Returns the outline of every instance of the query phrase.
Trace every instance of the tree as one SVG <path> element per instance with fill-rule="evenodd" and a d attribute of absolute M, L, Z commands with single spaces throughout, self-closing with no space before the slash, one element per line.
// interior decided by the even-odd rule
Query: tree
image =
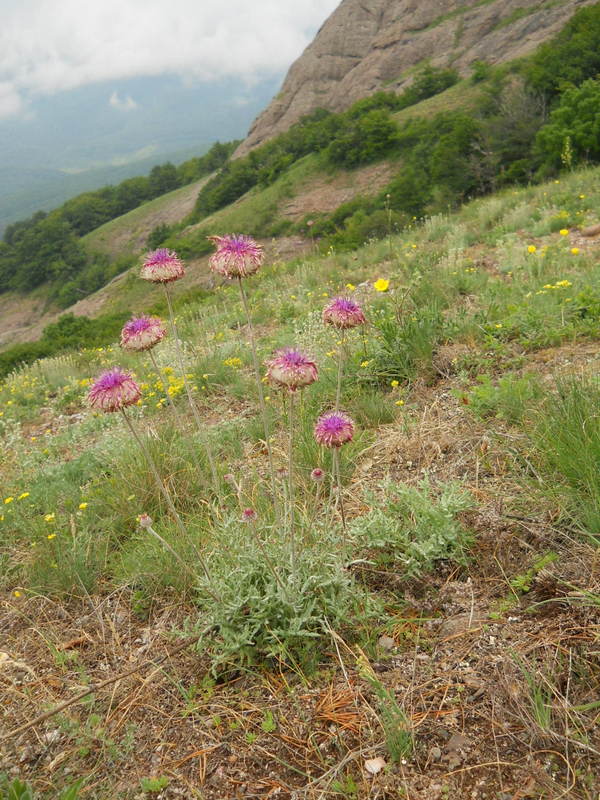
<path fill-rule="evenodd" d="M 579 85 L 586 79 L 595 77 L 600 71 L 600 2 L 591 6 L 580 9 L 554 39 L 542 45 L 531 59 L 525 71 L 529 83 L 534 89 L 551 97 L 557 96 L 565 84 Z"/>
<path fill-rule="evenodd" d="M 548 123 L 541 128 L 537 135 L 535 144 L 537 153 L 547 165 L 557 168 L 561 167 L 561 157 L 565 149 L 566 142 L 570 141 L 571 159 L 573 164 L 589 161 L 600 162 L 600 81 L 589 79 L 579 87 L 570 87 L 561 96 L 559 105 L 550 115 Z"/>
<path fill-rule="evenodd" d="M 157 197 L 173 190 L 179 187 L 179 180 L 176 167 L 172 163 L 168 162 L 167 163 L 153 167 L 148 178 L 148 185 L 150 197 Z"/>

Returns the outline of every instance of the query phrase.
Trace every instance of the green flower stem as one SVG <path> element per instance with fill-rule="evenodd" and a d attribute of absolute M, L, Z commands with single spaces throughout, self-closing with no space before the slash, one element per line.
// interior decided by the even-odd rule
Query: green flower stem
<path fill-rule="evenodd" d="M 168 542 L 153 529 L 151 525 L 146 525 L 142 527 L 152 535 L 168 550 L 177 561 L 183 569 L 186 572 L 194 579 L 197 577 L 191 568 L 185 562 Z"/>
<path fill-rule="evenodd" d="M 313 526 L 318 512 L 321 493 L 322 484 L 320 482 L 316 484 L 316 489 L 314 501 L 313 506 L 311 513 L 309 517 L 305 535 L 303 538 L 307 539 L 311 536 Z"/>
<path fill-rule="evenodd" d="M 277 495 L 274 465 L 270 440 L 270 433 L 267 413 L 263 390 L 254 332 L 247 298 L 242 279 L 238 276 L 238 282 L 243 306 L 247 319 L 253 363 L 261 413 L 263 420 L 264 433 L 269 465 L 273 499 L 276 500 Z M 276 511 L 278 507 L 275 502 Z"/>
<path fill-rule="evenodd" d="M 257 543 L 265 560 L 265 562 L 271 573 L 282 590 L 288 599 L 291 599 L 287 588 L 280 578 L 272 561 L 262 541 L 254 523 L 252 523 L 251 526 L 253 532 Z"/>
<path fill-rule="evenodd" d="M 289 512 L 290 537 L 292 570 L 295 570 L 296 556 L 295 529 L 294 508 L 294 485 L 293 462 L 293 445 L 294 423 L 294 391 L 289 391 L 289 409 L 288 413 L 289 429 L 288 454 L 288 475 L 289 497 Z"/>
<path fill-rule="evenodd" d="M 333 459 L 335 478 L 337 486 L 336 509 L 339 500 L 340 513 L 342 522 L 343 538 L 343 546 L 345 550 L 347 540 L 346 523 L 343 499 L 343 490 L 341 478 L 340 461 L 340 448 L 335 447 L 333 454 Z"/>
<path fill-rule="evenodd" d="M 140 448 L 147 461 L 158 489 L 164 498 L 168 508 L 176 523 L 179 529 L 187 540 L 191 541 L 188 531 L 175 507 L 170 495 L 165 486 L 161 478 L 155 463 L 150 453 L 137 433 L 123 408 L 120 408 L 121 412 L 127 426 Z M 206 578 L 210 580 L 210 575 L 205 562 L 194 546 L 194 548 L 200 565 L 204 573 Z M 219 601 L 219 597 L 209 590 L 209 594 L 217 601 Z"/>
<path fill-rule="evenodd" d="M 172 410 L 175 419 L 182 430 L 183 428 L 183 421 L 175 404 L 172 397 L 168 394 L 168 389 L 163 378 L 162 377 L 160 368 L 152 350 L 149 350 L 149 356 L 152 364 L 160 380 L 167 399 L 167 403 Z"/>
<path fill-rule="evenodd" d="M 337 412 L 339 411 L 341 399 L 341 391 L 343 367 L 345 359 L 345 339 L 346 331 L 342 329 L 341 336 L 341 343 L 339 349 L 336 395 L 335 410 Z"/>
<path fill-rule="evenodd" d="M 170 296 L 167 286 L 163 284 L 169 312 L 171 326 L 175 342 L 179 367 L 184 383 L 190 407 L 207 454 L 213 481 L 214 489 L 218 494 L 219 488 L 218 477 L 213 452 L 208 438 L 204 433 L 204 428 L 194 401 L 189 383 L 186 376 L 181 345 L 178 334 Z"/>

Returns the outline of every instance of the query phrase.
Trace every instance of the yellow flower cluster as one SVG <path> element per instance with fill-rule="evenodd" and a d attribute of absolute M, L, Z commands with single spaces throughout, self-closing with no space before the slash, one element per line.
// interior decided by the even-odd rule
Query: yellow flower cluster
<path fill-rule="evenodd" d="M 543 289 L 551 290 L 555 290 L 565 288 L 572 286 L 571 282 L 567 280 L 562 280 L 552 284 L 544 284 Z"/>
<path fill-rule="evenodd" d="M 242 362 L 240 358 L 236 357 L 231 357 L 229 358 L 224 360 L 223 363 L 226 366 L 237 368 L 241 366 Z"/>

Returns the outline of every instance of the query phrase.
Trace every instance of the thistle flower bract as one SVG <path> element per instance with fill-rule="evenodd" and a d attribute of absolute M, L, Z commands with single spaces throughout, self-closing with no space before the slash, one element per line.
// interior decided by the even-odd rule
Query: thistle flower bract
<path fill-rule="evenodd" d="M 285 387 L 292 391 L 305 387 L 317 380 L 318 376 L 317 364 L 307 356 L 299 351 L 292 348 L 285 348 L 275 352 L 274 357 L 266 362 L 268 379 L 276 385 Z"/>
<path fill-rule="evenodd" d="M 140 388 L 131 375 L 117 367 L 101 374 L 93 384 L 88 394 L 88 402 L 93 409 L 108 412 L 115 412 L 135 403 L 142 397 Z"/>
<path fill-rule="evenodd" d="M 314 435 L 317 442 L 325 447 L 334 448 L 340 447 L 344 444 L 352 440 L 354 432 L 354 422 L 349 416 L 341 412 L 330 412 L 323 415 L 318 419 L 314 429 Z"/>
<path fill-rule="evenodd" d="M 336 297 L 327 305 L 323 311 L 323 322 L 329 324 L 338 329 L 349 329 L 366 323 L 366 318 L 360 305 L 352 300 L 342 297 Z"/>
<path fill-rule="evenodd" d="M 151 349 L 163 339 L 166 334 L 166 330 L 161 320 L 153 317 L 144 316 L 137 318 L 133 318 L 126 323 L 121 332 L 121 347 L 127 350 L 134 351 L 143 351 Z"/>
<path fill-rule="evenodd" d="M 262 247 L 253 238 L 243 235 L 229 235 L 225 236 L 209 236 L 209 240 L 215 244 L 217 249 L 209 260 L 209 266 L 211 270 L 228 278 L 243 278 L 256 273 L 262 264 L 263 258 Z"/>
<path fill-rule="evenodd" d="M 241 521 L 248 523 L 256 521 L 258 515 L 256 511 L 252 508 L 247 508 L 242 511 Z"/>
<path fill-rule="evenodd" d="M 140 274 L 140 278 L 156 283 L 166 283 L 174 281 L 184 276 L 185 272 L 183 265 L 176 253 L 165 248 L 160 248 L 154 251 L 150 252 L 146 255 Z"/>
<path fill-rule="evenodd" d="M 316 468 L 311 471 L 310 476 L 312 481 L 316 483 L 322 483 L 325 478 L 325 474 L 323 470 L 319 468 Z"/>

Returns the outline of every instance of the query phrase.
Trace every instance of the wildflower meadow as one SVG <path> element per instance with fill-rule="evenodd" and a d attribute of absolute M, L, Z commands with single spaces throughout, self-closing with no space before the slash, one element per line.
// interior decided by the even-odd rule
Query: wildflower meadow
<path fill-rule="evenodd" d="M 583 234 L 595 220 L 600 184 L 597 170 L 583 170 L 536 188 L 512 189 L 466 205 L 460 212 L 417 220 L 407 230 L 348 252 L 302 253 L 287 261 L 273 255 L 269 242 L 230 232 L 211 236 L 208 259 L 192 267 L 169 246 L 146 252 L 119 291 L 136 299 L 116 341 L 70 351 L 17 368 L 0 383 L 2 647 L 0 654 L 7 714 L 1 735 L 0 790 L 8 798 L 221 797 L 466 797 L 486 785 L 542 797 L 594 797 L 600 744 L 597 739 L 598 526 L 600 522 L 598 341 L 600 328 L 600 283 L 596 240 Z M 190 301 L 186 284 L 194 270 L 204 270 L 212 288 Z"/>

